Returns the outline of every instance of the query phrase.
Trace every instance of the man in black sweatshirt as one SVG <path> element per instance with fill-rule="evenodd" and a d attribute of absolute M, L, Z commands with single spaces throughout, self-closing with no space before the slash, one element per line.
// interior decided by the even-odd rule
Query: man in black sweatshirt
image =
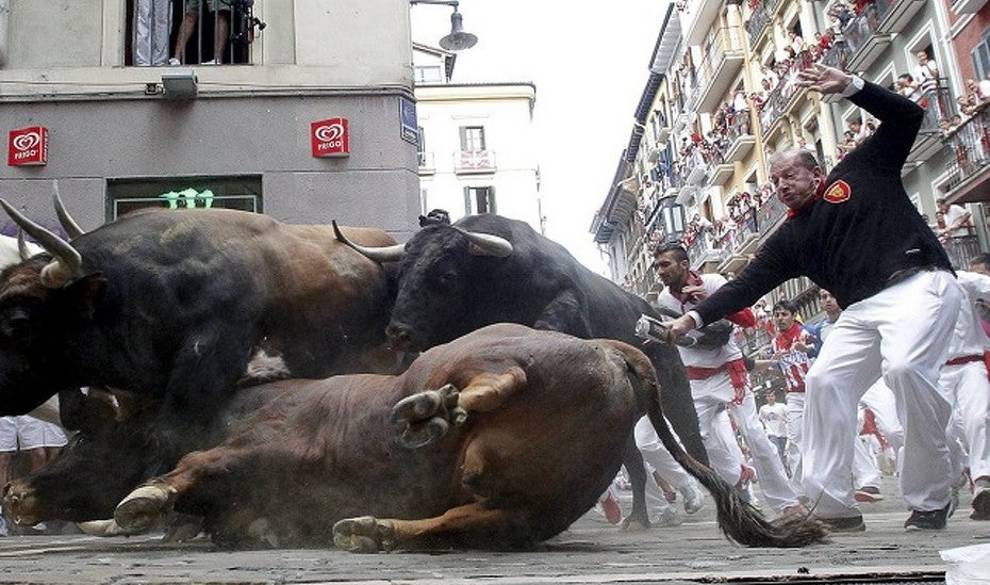
<path fill-rule="evenodd" d="M 944 528 L 951 511 L 951 468 L 945 433 L 952 406 L 939 393 L 937 382 L 963 296 L 943 248 L 907 197 L 899 176 L 922 123 L 924 112 L 916 103 L 863 79 L 820 65 L 800 73 L 799 84 L 825 94 L 841 94 L 882 122 L 876 132 L 848 155 L 826 176 L 812 154 L 804 149 L 785 150 L 771 158 L 770 174 L 780 199 L 789 209 L 789 218 L 771 235 L 742 273 L 669 327 L 676 336 L 746 307 L 788 279 L 804 275 L 832 293 L 844 310 L 806 379 L 805 439 L 802 448 L 804 492 L 816 513 L 838 531 L 865 529 L 849 483 L 859 395 L 882 375 L 897 396 L 905 430 L 905 453 L 901 478 L 902 493 L 912 512 L 905 524 L 907 530 Z"/>

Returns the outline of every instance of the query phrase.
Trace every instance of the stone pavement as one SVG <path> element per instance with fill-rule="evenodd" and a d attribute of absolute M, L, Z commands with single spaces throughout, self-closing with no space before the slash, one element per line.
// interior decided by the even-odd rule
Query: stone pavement
<path fill-rule="evenodd" d="M 483 551 L 354 555 L 332 550 L 216 551 L 207 540 L 168 546 L 154 536 L 102 539 L 83 536 L 60 537 L 42 536 L 0 538 L 0 583 L 74 584 L 191 583 L 336 583 L 432 585 L 438 583 L 483 585 L 609 583 L 613 584 L 726 582 L 747 583 L 782 582 L 835 582 L 844 575 L 848 582 L 891 582 L 889 577 L 898 576 L 898 580 L 940 580 L 944 568 L 937 551 L 971 544 L 990 543 L 990 523 L 968 520 L 968 493 L 946 531 L 931 533 L 905 533 L 902 527 L 906 514 L 889 484 L 886 501 L 865 506 L 868 528 L 864 533 L 834 536 L 831 543 L 798 550 L 747 549 L 724 540 L 714 524 L 711 506 L 677 528 L 659 528 L 643 533 L 622 533 L 592 510 L 563 534 L 532 552 L 487 552 Z M 628 510 L 628 494 L 623 494 L 624 503 Z"/>

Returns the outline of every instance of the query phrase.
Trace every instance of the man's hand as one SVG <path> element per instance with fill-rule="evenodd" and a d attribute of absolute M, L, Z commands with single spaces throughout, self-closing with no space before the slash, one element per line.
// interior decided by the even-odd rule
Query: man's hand
<path fill-rule="evenodd" d="M 808 88 L 823 94 L 838 94 L 843 92 L 852 81 L 853 77 L 836 68 L 828 67 L 817 63 L 813 67 L 799 71 L 797 83 L 800 87 Z"/>
<path fill-rule="evenodd" d="M 682 294 L 696 304 L 700 302 L 709 296 L 704 286 L 702 285 L 696 285 L 694 286 L 684 286 L 682 289 Z"/>
<path fill-rule="evenodd" d="M 673 342 L 673 340 L 683 335 L 696 328 L 696 324 L 693 318 L 689 315 L 685 314 L 672 321 L 661 324 L 668 329 L 670 336 L 670 341 Z"/>

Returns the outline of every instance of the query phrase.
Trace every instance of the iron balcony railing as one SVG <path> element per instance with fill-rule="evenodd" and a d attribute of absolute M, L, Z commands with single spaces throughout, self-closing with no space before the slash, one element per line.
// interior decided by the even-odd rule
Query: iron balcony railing
<path fill-rule="evenodd" d="M 429 151 L 418 151 L 418 166 L 421 168 L 434 168 L 434 153 Z"/>
<path fill-rule="evenodd" d="M 731 244 L 731 251 L 737 250 L 751 235 L 759 235 L 759 229 L 756 209 L 750 209 L 737 220 Z"/>
<path fill-rule="evenodd" d="M 970 260 L 982 252 L 974 228 L 967 228 L 968 233 L 966 235 L 951 237 L 943 241 L 943 246 L 951 263 L 953 268 L 957 270 L 963 270 L 968 268 Z"/>
<path fill-rule="evenodd" d="M 953 190 L 968 177 L 975 175 L 990 164 L 990 105 L 985 107 L 947 136 L 945 140 L 952 150 L 953 156 L 947 166 L 950 173 L 950 177 L 947 187 L 948 191 Z"/>
<path fill-rule="evenodd" d="M 764 103 L 760 115 L 761 128 L 765 134 L 773 124 L 785 114 L 792 97 L 801 89 L 797 84 L 798 74 L 801 70 L 808 69 L 814 65 L 814 60 L 810 52 L 806 50 L 799 53 L 787 72 L 781 78 Z"/>
<path fill-rule="evenodd" d="M 749 37 L 750 46 L 753 47 L 762 34 L 766 29 L 771 20 L 771 16 L 779 0 L 765 0 L 760 2 L 751 14 L 749 20 L 746 22 L 745 27 Z"/>
<path fill-rule="evenodd" d="M 757 224 L 760 237 L 763 238 L 775 229 L 782 218 L 786 215 L 787 207 L 774 195 L 757 210 Z"/>
<path fill-rule="evenodd" d="M 850 58 L 866 45 L 869 40 L 878 30 L 880 24 L 890 11 L 893 3 L 889 0 L 874 0 L 863 8 L 862 12 L 851 19 L 842 32 L 843 37 L 848 46 Z"/>
<path fill-rule="evenodd" d="M 939 79 L 936 87 L 923 92 L 917 103 L 924 108 L 925 113 L 919 133 L 932 133 L 941 132 L 940 123 L 944 120 L 949 120 L 955 112 L 955 106 L 951 93 L 948 88 L 948 79 Z"/>
<path fill-rule="evenodd" d="M 486 172 L 495 170 L 495 156 L 493 151 L 489 150 L 467 150 L 465 151 L 460 151 L 458 156 L 455 159 L 455 169 L 459 172 Z"/>
<path fill-rule="evenodd" d="M 699 67 L 699 86 L 704 88 L 710 83 L 725 57 L 726 51 L 740 50 L 742 45 L 739 40 L 739 29 L 735 26 L 721 27 L 707 38 L 702 50 L 703 57 Z"/>
<path fill-rule="evenodd" d="M 845 70 L 847 66 L 851 52 L 848 45 L 844 39 L 836 39 L 830 47 L 823 54 L 821 61 L 824 65 Z"/>

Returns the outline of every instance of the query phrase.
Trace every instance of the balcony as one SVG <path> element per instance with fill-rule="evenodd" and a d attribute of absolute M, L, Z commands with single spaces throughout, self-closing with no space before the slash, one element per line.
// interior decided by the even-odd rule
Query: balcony
<path fill-rule="evenodd" d="M 764 240 L 768 235 L 774 231 L 786 216 L 788 209 L 776 196 L 773 196 L 756 211 L 756 218 L 760 240 Z"/>
<path fill-rule="evenodd" d="M 418 159 L 418 171 L 420 175 L 431 175 L 436 173 L 434 152 L 420 151 L 417 153 Z"/>
<path fill-rule="evenodd" d="M 951 201 L 975 201 L 986 200 L 990 191 L 986 188 L 990 180 L 990 107 L 985 106 L 982 110 L 961 125 L 945 139 L 954 154 L 947 166 L 950 176 L 945 197 Z"/>
<path fill-rule="evenodd" d="M 692 67 L 689 77 L 684 84 L 683 94 L 685 97 L 684 112 L 692 112 L 696 111 L 701 92 L 701 88 L 699 82 L 699 77 Z"/>
<path fill-rule="evenodd" d="M 916 163 L 923 163 L 944 147 L 940 125 L 941 121 L 950 119 L 954 112 L 954 104 L 945 79 L 940 79 L 938 87 L 922 94 L 918 102 L 925 108 L 925 113 L 919 133 L 907 158 L 907 162 Z"/>
<path fill-rule="evenodd" d="M 878 28 L 878 32 L 885 34 L 894 34 L 902 32 L 911 20 L 925 5 L 925 0 L 876 0 L 879 21 Z M 885 10 L 881 11 L 884 7 L 881 5 L 886 5 Z"/>
<path fill-rule="evenodd" d="M 751 116 L 749 110 L 741 115 L 737 115 L 730 126 L 728 132 L 729 146 L 725 153 L 725 161 L 729 163 L 741 162 L 751 151 L 755 145 L 755 138 L 752 133 L 751 126 Z"/>
<path fill-rule="evenodd" d="M 802 51 L 797 58 L 786 75 L 782 76 L 780 82 L 771 92 L 764 103 L 760 113 L 760 124 L 764 141 L 767 141 L 777 123 L 784 119 L 785 115 L 791 112 L 795 106 L 801 103 L 801 98 L 807 94 L 808 90 L 797 85 L 797 73 L 801 70 L 809 68 L 815 64 L 809 51 Z"/>
<path fill-rule="evenodd" d="M 709 262 L 720 262 L 725 258 L 727 254 L 726 250 L 718 247 L 718 242 L 713 241 L 709 229 L 696 234 L 694 239 L 688 247 L 687 251 L 692 269 L 697 270 L 703 265 Z"/>
<path fill-rule="evenodd" d="M 943 242 L 943 246 L 948 256 L 953 268 L 957 270 L 964 270 L 968 269 L 970 259 L 979 254 L 982 253 L 977 236 L 975 233 L 975 228 L 968 228 L 969 234 L 949 238 Z"/>
<path fill-rule="evenodd" d="M 699 83 L 702 88 L 696 110 L 703 113 L 711 113 L 729 90 L 731 84 L 742 68 L 745 57 L 742 46 L 739 27 L 731 26 L 722 28 L 708 37 L 702 51 L 703 59 L 699 68 Z"/>
<path fill-rule="evenodd" d="M 952 4 L 952 10 L 957 14 L 975 14 L 986 4 L 987 0 L 958 0 Z"/>
<path fill-rule="evenodd" d="M 841 32 L 849 50 L 847 65 L 850 71 L 861 71 L 867 69 L 891 43 L 891 36 L 880 29 L 880 25 L 890 13 L 891 9 L 890 0 L 876 0 L 866 6 L 861 13 L 853 18 Z M 917 0 L 900 0 L 900 2 L 914 2 Z"/>
<path fill-rule="evenodd" d="M 755 51 L 764 34 L 770 27 L 768 26 L 771 21 L 779 0 L 764 0 L 751 12 L 749 20 L 746 21 L 745 27 L 749 37 L 749 45 L 751 50 Z"/>
<path fill-rule="evenodd" d="M 845 70 L 847 70 L 850 54 L 850 50 L 846 42 L 841 39 L 836 39 L 830 47 L 823 53 L 821 61 L 824 65 Z"/>
<path fill-rule="evenodd" d="M 723 247 L 726 251 L 726 257 L 718 268 L 718 272 L 739 272 L 749 261 L 748 254 L 752 252 L 759 239 L 759 233 L 757 219 L 757 213 L 756 209 L 751 209 L 737 220 L 735 228 L 729 231 L 723 240 Z"/>
<path fill-rule="evenodd" d="M 454 169 L 456 174 L 481 174 L 492 173 L 496 172 L 495 156 L 493 151 L 487 150 L 474 150 L 472 151 L 461 151 L 455 155 Z"/>
<path fill-rule="evenodd" d="M 685 43 L 688 46 L 701 44 L 712 25 L 717 21 L 719 13 L 725 4 L 722 0 L 687 0 L 687 5 L 684 11 L 684 17 L 681 21 L 685 23 L 683 31 Z"/>
<path fill-rule="evenodd" d="M 705 162 L 698 149 L 694 149 L 685 162 L 686 166 L 685 173 L 686 178 L 685 183 L 690 186 L 700 186 L 704 180 L 707 173 Z"/>

